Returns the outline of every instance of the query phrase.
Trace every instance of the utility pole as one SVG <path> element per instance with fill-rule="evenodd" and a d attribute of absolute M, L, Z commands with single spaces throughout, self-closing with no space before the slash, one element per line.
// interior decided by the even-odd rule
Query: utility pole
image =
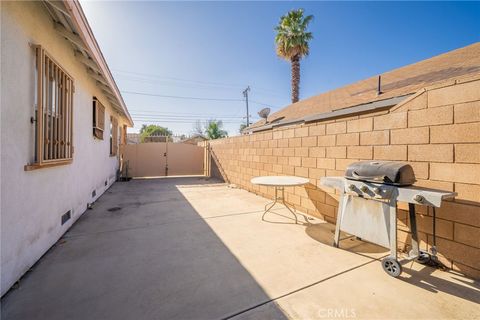
<path fill-rule="evenodd" d="M 246 115 L 247 122 L 246 124 L 248 128 L 250 124 L 249 118 L 249 114 L 248 97 L 248 92 L 250 91 L 250 87 L 248 85 L 247 87 L 243 92 L 243 94 L 246 100 Z"/>

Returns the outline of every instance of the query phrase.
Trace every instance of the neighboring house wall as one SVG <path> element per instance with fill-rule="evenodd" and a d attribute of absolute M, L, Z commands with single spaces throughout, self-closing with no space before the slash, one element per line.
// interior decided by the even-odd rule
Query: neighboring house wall
<path fill-rule="evenodd" d="M 480 79 L 472 79 L 457 83 L 452 81 L 421 91 L 407 101 L 382 112 L 340 118 L 306 125 L 290 126 L 243 136 L 211 141 L 211 149 L 216 155 L 230 182 L 248 190 L 269 197 L 273 197 L 273 188 L 255 186 L 250 183 L 251 177 L 265 175 L 293 175 L 311 178 L 311 183 L 305 187 L 286 188 L 286 199 L 302 211 L 335 223 L 339 196 L 320 186 L 320 178 L 324 176 L 342 176 L 347 165 L 357 160 L 368 159 L 408 161 L 414 168 L 418 181 L 416 185 L 458 192 L 458 197 L 453 201 L 444 202 L 441 208 L 437 210 L 437 245 L 440 259 L 446 266 L 475 277 L 480 277 Z M 420 205 L 417 210 L 421 242 L 421 246 L 424 250 L 432 244 L 432 211 Z M 406 205 L 401 203 L 399 213 L 399 246 L 407 251 L 409 241 Z"/>
<path fill-rule="evenodd" d="M 119 157 L 109 157 L 109 139 L 110 117 L 113 113 L 110 105 L 87 73 L 84 65 L 76 60 L 71 45 L 54 30 L 52 21 L 41 2 L 3 2 L 1 4 L 1 264 L 1 291 L 2 295 L 46 252 L 85 211 L 88 203 L 95 201 L 115 180 Z M 74 79 L 75 89 L 73 100 L 73 143 L 74 147 L 73 162 L 66 165 L 29 171 L 24 170 L 25 165 L 32 162 L 34 153 L 34 127 L 29 120 L 34 114 L 34 75 L 35 65 L 34 52 L 28 43 L 38 44 L 44 47 L 51 55 Z M 104 140 L 98 140 L 93 137 L 92 122 L 92 99 L 94 95 L 106 106 Z M 61 226 L 61 215 L 72 209 L 72 218 Z M 127 123 L 116 114 L 120 127 Z M 96 195 L 92 196 L 94 190 Z"/>

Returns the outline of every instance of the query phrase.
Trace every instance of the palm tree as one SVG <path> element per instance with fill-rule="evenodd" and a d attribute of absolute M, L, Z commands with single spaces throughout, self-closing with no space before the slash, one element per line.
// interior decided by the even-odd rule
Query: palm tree
<path fill-rule="evenodd" d="M 220 120 L 209 120 L 206 125 L 205 132 L 207 136 L 207 138 L 211 140 L 216 139 L 227 137 L 228 135 L 227 131 L 226 131 L 222 129 L 224 123 Z"/>
<path fill-rule="evenodd" d="M 298 102 L 299 98 L 300 68 L 300 59 L 309 54 L 309 42 L 313 37 L 312 33 L 307 31 L 308 26 L 313 17 L 313 15 L 304 16 L 304 9 L 290 10 L 286 15 L 282 16 L 278 25 L 275 29 L 277 33 L 275 37 L 276 49 L 277 55 L 282 58 L 291 62 L 292 103 Z"/>

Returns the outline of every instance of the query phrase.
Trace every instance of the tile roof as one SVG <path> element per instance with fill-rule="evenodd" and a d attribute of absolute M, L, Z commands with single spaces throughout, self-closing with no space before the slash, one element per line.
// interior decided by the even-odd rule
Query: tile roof
<path fill-rule="evenodd" d="M 458 49 L 409 65 L 381 74 L 381 88 L 382 94 L 377 95 L 378 75 L 300 101 L 290 105 L 270 115 L 268 121 L 274 121 L 281 118 L 283 122 L 315 114 L 320 114 L 371 102 L 412 94 L 425 87 L 451 79 L 480 73 L 480 41 L 468 46 Z M 265 124 L 264 119 L 250 126 L 254 128 Z"/>

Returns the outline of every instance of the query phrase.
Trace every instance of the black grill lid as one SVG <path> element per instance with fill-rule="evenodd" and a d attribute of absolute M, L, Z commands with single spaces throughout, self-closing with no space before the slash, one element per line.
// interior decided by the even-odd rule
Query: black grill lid
<path fill-rule="evenodd" d="M 346 170 L 345 175 L 347 179 L 364 181 L 404 186 L 412 185 L 416 181 L 413 169 L 409 164 L 403 162 L 389 161 L 378 161 L 371 160 L 367 161 L 361 161 L 355 162 L 349 165 Z"/>

